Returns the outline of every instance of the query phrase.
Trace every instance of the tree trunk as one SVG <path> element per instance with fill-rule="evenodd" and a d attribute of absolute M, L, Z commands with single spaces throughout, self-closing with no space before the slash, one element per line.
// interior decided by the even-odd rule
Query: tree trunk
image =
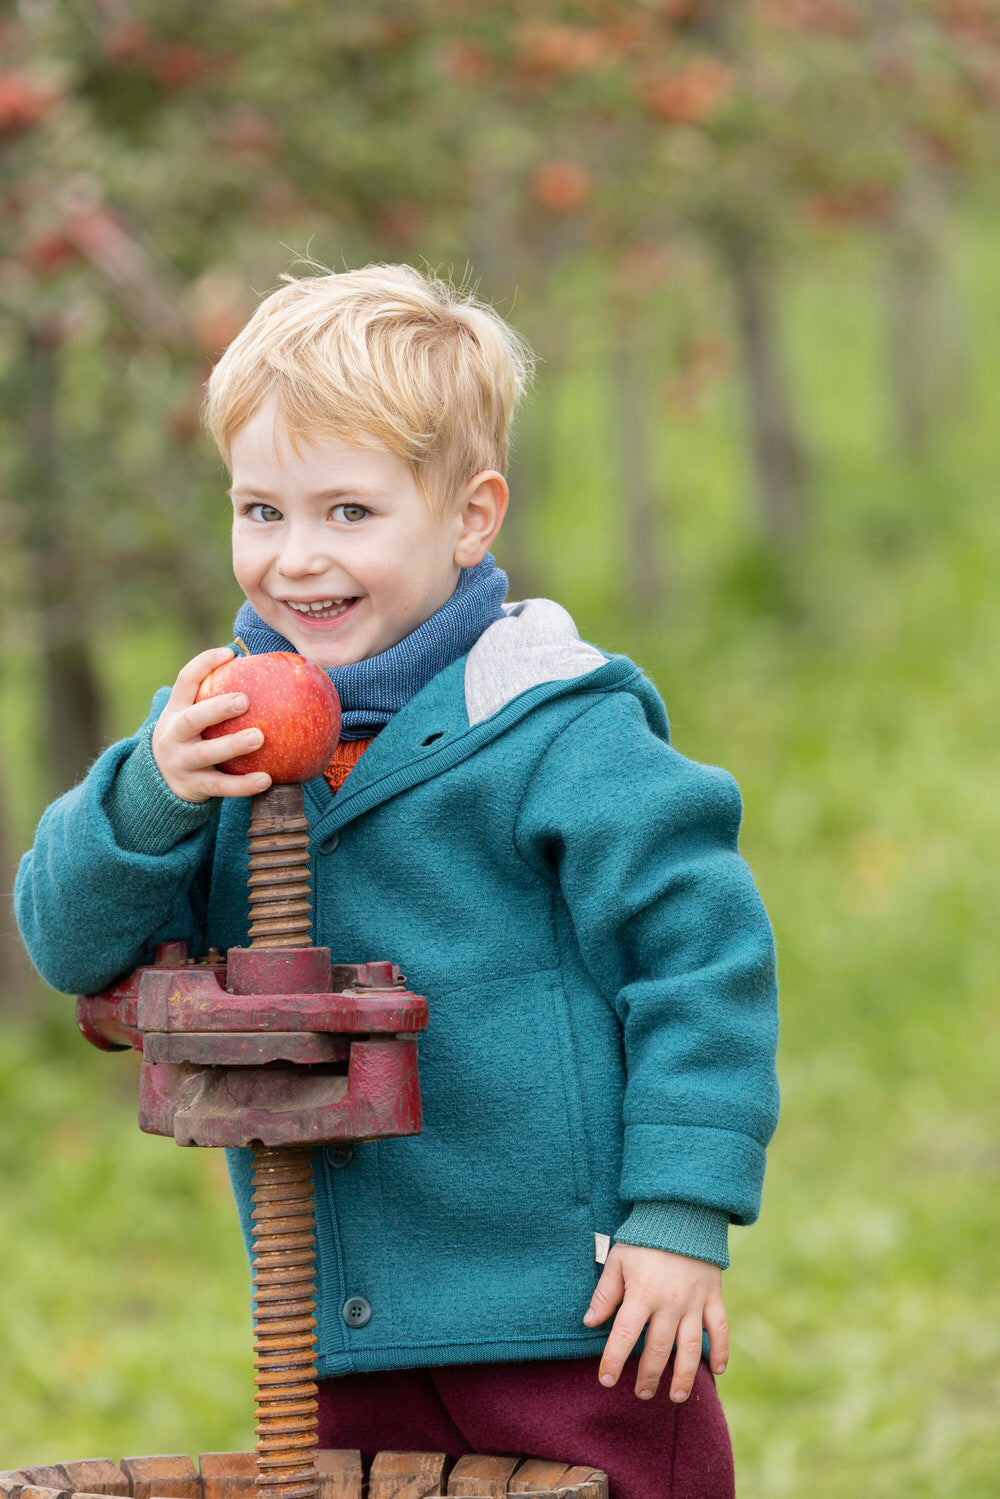
<path fill-rule="evenodd" d="M 662 515 L 652 481 L 649 392 L 643 355 L 642 308 L 629 294 L 623 293 L 611 300 L 615 320 L 611 338 L 611 370 L 614 388 L 620 490 L 625 520 L 625 603 L 631 613 L 647 616 L 661 610 L 667 589 Z"/>
<path fill-rule="evenodd" d="M 69 540 L 60 480 L 55 404 L 58 372 L 54 340 L 44 329 L 31 331 L 26 339 L 21 391 L 25 445 L 21 468 L 21 494 L 27 516 L 26 532 L 31 552 L 30 562 L 38 624 L 44 698 L 44 761 L 49 770 L 51 789 L 58 794 L 77 782 L 104 743 L 103 696 L 87 635 L 89 602 L 83 590 L 79 565 Z"/>
<path fill-rule="evenodd" d="M 913 460 L 925 454 L 928 441 L 944 416 L 954 410 L 962 387 L 963 367 L 959 314 L 944 268 L 945 201 L 937 184 L 928 173 L 914 173 L 902 190 L 886 238 L 887 256 L 885 286 L 893 434 L 900 453 Z"/>
<path fill-rule="evenodd" d="M 780 348 L 773 302 L 773 286 L 767 264 L 747 237 L 739 236 L 728 245 L 726 255 L 733 283 L 736 319 L 742 350 L 750 449 L 759 512 L 766 534 L 781 549 L 794 541 L 803 528 L 806 511 L 807 462 L 793 412 Z"/>
<path fill-rule="evenodd" d="M 545 481 L 541 435 L 535 418 L 536 412 L 522 411 L 516 426 L 516 434 L 508 467 L 511 501 L 497 547 L 502 565 L 510 578 L 509 597 L 514 600 L 533 597 L 546 590 L 535 562 L 531 536 L 531 521 L 543 500 Z"/>
<path fill-rule="evenodd" d="M 31 968 L 16 929 L 10 894 L 13 887 L 18 852 L 15 843 L 14 820 L 10 814 L 10 794 L 4 767 L 0 764 L 0 887 L 3 891 L 3 905 L 0 920 L 0 1015 L 24 1013 L 28 1008 L 33 985 Z"/>
<path fill-rule="evenodd" d="M 516 179 L 504 154 L 499 155 L 487 129 L 483 135 L 471 174 L 474 209 L 468 217 L 472 262 L 481 281 L 480 293 L 488 302 L 498 298 L 498 311 L 504 314 L 502 299 L 513 296 L 542 312 L 544 326 L 545 297 L 539 291 L 548 261 L 540 246 L 532 246 L 527 255 L 518 223 L 520 200 Z M 509 465 L 510 503 L 497 549 L 499 559 L 510 579 L 510 599 L 523 599 L 547 591 L 544 570 L 538 566 L 532 538 L 534 518 L 544 501 L 548 475 L 548 455 L 543 401 L 529 393 L 515 418 Z M 551 339 L 542 336 L 547 346 L 538 349 L 549 377 L 560 353 L 558 332 L 550 327 Z"/>

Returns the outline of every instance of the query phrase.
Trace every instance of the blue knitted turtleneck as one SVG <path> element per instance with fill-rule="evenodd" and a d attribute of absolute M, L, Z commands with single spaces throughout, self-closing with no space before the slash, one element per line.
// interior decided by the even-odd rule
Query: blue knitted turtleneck
<path fill-rule="evenodd" d="M 340 696 L 343 712 L 342 738 L 350 740 L 369 737 L 388 722 L 430 680 L 468 650 L 488 626 L 503 617 L 502 603 L 507 591 L 507 578 L 489 552 L 476 567 L 462 569 L 455 590 L 446 603 L 409 635 L 382 654 L 327 671 Z M 261 618 L 247 601 L 237 613 L 233 633 L 242 639 L 251 654 L 294 649 L 290 642 Z"/>

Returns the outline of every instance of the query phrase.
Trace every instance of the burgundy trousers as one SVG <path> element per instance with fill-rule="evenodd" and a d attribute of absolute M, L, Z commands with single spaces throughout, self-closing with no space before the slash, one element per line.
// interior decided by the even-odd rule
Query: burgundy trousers
<path fill-rule="evenodd" d="M 468 1453 L 522 1454 L 599 1468 L 607 1472 L 612 1499 L 734 1499 L 733 1459 L 728 1429 L 711 1372 L 702 1361 L 689 1400 L 677 1406 L 668 1399 L 672 1360 L 653 1399 L 640 1402 L 633 1393 L 638 1360 L 630 1360 L 615 1388 L 606 1389 L 598 1383 L 596 1359 L 465 1365 L 351 1375 L 319 1382 L 319 1445 L 326 1448 L 358 1448 L 370 1457 L 381 1450 L 437 1451 L 457 1458 Z"/>

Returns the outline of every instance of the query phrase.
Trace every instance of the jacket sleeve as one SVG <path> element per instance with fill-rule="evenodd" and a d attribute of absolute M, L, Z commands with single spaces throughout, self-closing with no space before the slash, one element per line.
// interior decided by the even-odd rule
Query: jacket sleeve
<path fill-rule="evenodd" d="M 202 946 L 203 908 L 198 877 L 214 836 L 218 803 L 192 804 L 177 798 L 161 778 L 150 749 L 151 733 L 168 695 L 165 689 L 154 698 L 152 713 L 137 734 L 112 746 L 99 757 L 84 780 L 50 806 L 41 818 L 32 849 L 22 859 L 15 886 L 15 912 L 28 953 L 42 977 L 56 989 L 70 993 L 95 992 L 152 957 L 154 946 L 162 940 L 187 940 L 195 952 Z"/>
<path fill-rule="evenodd" d="M 539 762 L 519 810 L 515 837 L 523 858 L 558 883 L 582 962 L 621 1022 L 627 1073 L 621 1198 L 629 1203 L 674 1204 L 720 1212 L 736 1223 L 752 1223 L 759 1211 L 765 1152 L 778 1116 L 775 1065 L 777 1022 L 774 943 L 766 914 L 737 844 L 741 813 L 739 792 L 728 773 L 687 760 L 650 729 L 641 702 L 630 693 L 605 694 L 560 733 Z"/>

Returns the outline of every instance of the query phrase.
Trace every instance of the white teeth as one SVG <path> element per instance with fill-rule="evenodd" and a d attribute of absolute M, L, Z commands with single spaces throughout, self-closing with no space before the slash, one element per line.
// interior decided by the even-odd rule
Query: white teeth
<path fill-rule="evenodd" d="M 328 599 L 328 600 L 299 603 L 291 600 L 285 600 L 289 607 L 298 612 L 305 614 L 314 614 L 341 613 L 352 603 L 354 599 Z"/>

